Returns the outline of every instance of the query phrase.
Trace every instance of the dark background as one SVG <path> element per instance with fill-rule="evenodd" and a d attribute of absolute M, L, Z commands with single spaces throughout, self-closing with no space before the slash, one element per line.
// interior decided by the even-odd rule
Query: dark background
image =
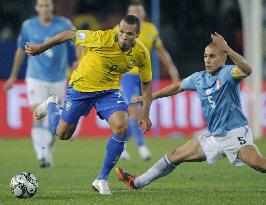
<path fill-rule="evenodd" d="M 203 62 L 203 54 L 205 46 L 210 42 L 210 34 L 216 31 L 222 34 L 225 38 L 230 46 L 238 52 L 242 53 L 242 28 L 239 7 L 236 0 L 161 0 L 160 11 L 160 35 L 166 48 L 169 52 L 180 73 L 182 78 L 187 76 L 196 71 L 204 69 Z M 76 24 L 78 28 L 103 29 L 111 28 L 118 23 L 121 17 L 125 14 L 128 0 L 54 0 L 55 8 L 55 14 L 65 16 L 76 22 L 81 15 L 86 15 L 80 23 Z M 9 75 L 16 46 L 16 41 L 20 28 L 22 22 L 35 14 L 34 9 L 35 0 L 1 0 L 0 3 L 0 64 L 0 78 L 5 78 Z M 151 0 L 144 0 L 147 16 L 150 16 L 151 8 Z M 161 68 L 161 78 L 168 78 L 167 74 Z M 24 78 L 25 64 L 20 74 L 20 78 Z M 70 61 L 74 60 L 71 52 L 70 54 Z"/>

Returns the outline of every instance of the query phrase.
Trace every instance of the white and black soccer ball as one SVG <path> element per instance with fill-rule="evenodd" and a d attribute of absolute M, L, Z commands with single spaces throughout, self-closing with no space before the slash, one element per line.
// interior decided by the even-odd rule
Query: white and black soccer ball
<path fill-rule="evenodd" d="M 16 196 L 18 198 L 28 198 L 33 197 L 36 193 L 38 189 L 38 183 L 37 179 L 33 174 L 26 172 L 19 172 L 11 179 L 10 186 L 11 191 L 15 197 Z"/>

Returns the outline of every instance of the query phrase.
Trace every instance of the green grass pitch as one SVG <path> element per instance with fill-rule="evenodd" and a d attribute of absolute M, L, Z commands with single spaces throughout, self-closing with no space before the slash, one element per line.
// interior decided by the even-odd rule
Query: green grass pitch
<path fill-rule="evenodd" d="M 209 166 L 206 162 L 202 163 L 190 163 L 184 164 L 177 168 L 175 172 L 165 177 L 160 179 L 141 190 L 137 191 L 128 191 L 123 183 L 116 178 L 114 171 L 112 171 L 109 180 L 109 185 L 113 194 L 112 196 L 102 196 L 91 190 L 91 184 L 99 172 L 104 156 L 105 146 L 107 139 L 76 139 L 73 141 L 58 141 L 54 157 L 55 167 L 48 169 L 42 169 L 37 167 L 30 139 L 0 139 L 0 205 L 12 204 L 16 205 L 25 204 L 48 205 L 53 204 L 55 205 L 106 204 L 110 205 L 115 204 L 127 205 L 125 204 L 143 204 L 147 205 L 160 204 L 166 205 L 167 204 L 186 204 L 190 205 L 199 204 L 209 205 L 226 204 L 230 205 L 235 204 L 266 204 L 266 175 L 257 172 L 246 166 L 240 167 L 236 167 L 232 165 L 225 159 Z M 169 139 L 156 138 L 152 139 L 148 139 L 147 142 L 153 154 L 153 159 L 145 163 L 139 159 L 133 140 L 129 143 L 128 148 L 132 156 L 132 160 L 128 161 L 119 161 L 118 164 L 129 171 L 136 174 L 140 174 L 148 168 L 164 154 L 174 147 L 186 141 L 182 139 Z M 16 199 L 11 193 L 9 189 L 10 178 L 20 171 L 27 171 L 32 173 L 38 178 L 39 184 L 39 190 L 35 197 L 31 199 Z M 255 141 L 264 156 L 266 156 L 266 139 Z"/>

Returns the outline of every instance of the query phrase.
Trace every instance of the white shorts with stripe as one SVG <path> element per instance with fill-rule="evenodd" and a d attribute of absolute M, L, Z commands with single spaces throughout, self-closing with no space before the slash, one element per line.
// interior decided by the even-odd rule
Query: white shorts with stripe
<path fill-rule="evenodd" d="M 65 95 L 65 89 L 66 81 L 53 82 L 53 83 L 39 80 L 31 78 L 28 78 L 27 80 L 26 78 L 27 95 L 30 106 L 37 105 L 38 105 L 45 101 L 49 95 L 54 94 L 58 96 L 60 100 L 61 103 Z"/>
<path fill-rule="evenodd" d="M 197 137 L 204 152 L 206 156 L 208 164 L 209 163 L 210 164 L 215 162 L 222 158 L 227 157 L 230 162 L 235 165 L 238 166 L 244 165 L 244 163 L 240 160 L 237 157 L 239 149 L 247 145 L 252 145 L 257 149 L 256 145 L 254 144 L 252 134 L 250 129 L 248 126 L 244 126 L 229 131 L 223 136 L 213 136 L 209 133 L 204 134 Z"/>

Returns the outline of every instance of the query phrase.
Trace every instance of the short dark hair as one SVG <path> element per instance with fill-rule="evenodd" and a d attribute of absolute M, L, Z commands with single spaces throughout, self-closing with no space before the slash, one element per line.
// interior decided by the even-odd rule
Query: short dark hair
<path fill-rule="evenodd" d="M 54 5 L 54 1 L 52 0 L 50 0 L 51 4 Z M 35 6 L 37 4 L 38 0 L 35 0 Z"/>
<path fill-rule="evenodd" d="M 136 25 L 137 33 L 141 32 L 140 31 L 140 21 L 136 16 L 132 15 L 126 15 L 121 19 L 120 23 L 122 20 L 124 21 L 128 24 L 132 25 Z"/>
<path fill-rule="evenodd" d="M 206 47 L 217 47 L 217 44 L 215 42 L 212 42 L 208 43 Z"/>
<path fill-rule="evenodd" d="M 211 42 L 208 44 L 207 45 L 205 48 L 209 47 L 212 48 L 219 48 L 220 50 L 220 52 L 222 55 L 227 54 L 221 49 L 220 49 L 218 45 L 214 42 Z"/>

